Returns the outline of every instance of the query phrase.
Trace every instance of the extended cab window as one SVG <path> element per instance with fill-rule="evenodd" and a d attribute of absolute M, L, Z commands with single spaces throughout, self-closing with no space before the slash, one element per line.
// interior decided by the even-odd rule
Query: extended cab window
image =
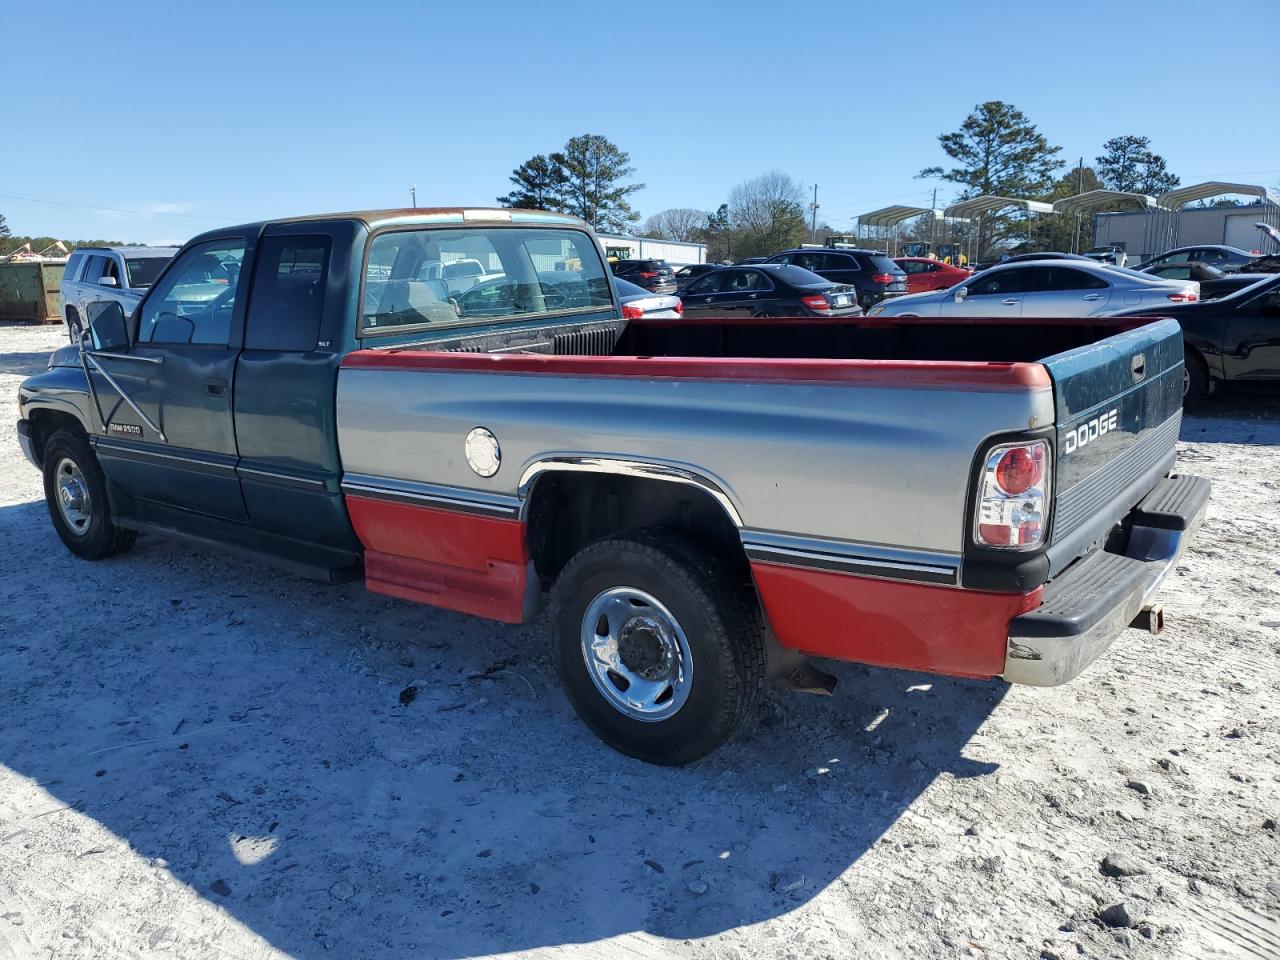
<path fill-rule="evenodd" d="M 328 237 L 318 236 L 302 237 L 267 237 L 260 245 L 246 327 L 245 348 L 250 349 L 308 352 L 316 349 L 323 310 L 331 242 Z"/>
<path fill-rule="evenodd" d="M 366 335 L 424 325 L 603 309 L 612 306 L 611 286 L 595 244 L 584 232 L 530 228 L 448 228 L 387 232 L 375 236 L 370 244 L 364 282 L 362 333 Z"/>
<path fill-rule="evenodd" d="M 239 268 L 246 250 L 242 240 L 215 240 L 201 244 L 186 251 L 146 299 L 140 311 L 138 341 L 142 343 L 203 344 L 228 345 L 231 321 L 241 279 Z"/>

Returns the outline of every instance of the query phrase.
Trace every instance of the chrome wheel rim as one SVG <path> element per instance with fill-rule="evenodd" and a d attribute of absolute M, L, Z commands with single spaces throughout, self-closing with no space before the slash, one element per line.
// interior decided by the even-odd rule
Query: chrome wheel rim
<path fill-rule="evenodd" d="M 646 722 L 663 721 L 675 715 L 686 703 L 692 686 L 693 664 L 689 645 L 683 629 L 669 610 L 653 596 L 632 587 L 616 587 L 599 593 L 587 607 L 582 620 L 580 636 L 583 658 L 594 685 L 610 706 L 629 717 Z"/>
<path fill-rule="evenodd" d="M 1184 364 L 1183 385 L 1183 394 L 1184 398 L 1187 396 L 1190 390 L 1191 382 L 1189 371 Z"/>
<path fill-rule="evenodd" d="M 85 478 L 79 466 L 70 458 L 64 457 L 57 464 L 55 472 L 55 494 L 57 506 L 65 523 L 75 535 L 82 536 L 86 534 L 92 518 L 92 504 Z"/>

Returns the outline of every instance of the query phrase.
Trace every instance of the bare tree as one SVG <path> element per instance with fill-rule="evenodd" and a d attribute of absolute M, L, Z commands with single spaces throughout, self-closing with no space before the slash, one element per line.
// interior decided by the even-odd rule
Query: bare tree
<path fill-rule="evenodd" d="M 733 241 L 734 255 L 738 257 L 768 254 L 803 242 L 805 238 L 804 195 L 801 185 L 787 174 L 774 170 L 737 185 L 729 194 L 728 213 L 734 234 Z"/>
<path fill-rule="evenodd" d="M 658 239 L 689 242 L 700 242 L 705 239 L 708 228 L 709 216 L 707 212 L 691 208 L 671 208 L 650 216 L 640 228 L 641 235 Z"/>

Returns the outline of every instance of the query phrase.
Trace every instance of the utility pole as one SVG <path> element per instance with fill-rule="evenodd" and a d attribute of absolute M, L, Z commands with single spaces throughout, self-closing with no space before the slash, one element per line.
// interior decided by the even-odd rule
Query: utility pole
<path fill-rule="evenodd" d="M 935 185 L 932 192 L 932 196 L 930 212 L 930 253 L 936 253 L 937 235 L 937 219 L 936 215 L 937 205 L 937 189 Z"/>
<path fill-rule="evenodd" d="M 811 207 L 811 243 L 816 243 L 816 213 L 819 206 L 817 200 L 818 186 L 815 182 L 813 189 L 813 201 Z"/>
<path fill-rule="evenodd" d="M 416 210 L 416 184 L 410 187 L 411 193 L 412 207 Z"/>
<path fill-rule="evenodd" d="M 1082 214 L 1077 212 L 1071 253 L 1079 253 L 1079 241 L 1082 223 Z M 1077 171 L 1077 196 L 1083 192 L 1083 156 L 1079 160 Z"/>

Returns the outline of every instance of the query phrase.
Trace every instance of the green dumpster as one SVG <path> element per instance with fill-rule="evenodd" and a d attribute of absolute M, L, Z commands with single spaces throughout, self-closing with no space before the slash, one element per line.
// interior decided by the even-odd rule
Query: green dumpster
<path fill-rule="evenodd" d="M 60 321 L 59 290 L 65 267 L 65 261 L 23 261 L 0 263 L 0 320 L 56 323 Z"/>

